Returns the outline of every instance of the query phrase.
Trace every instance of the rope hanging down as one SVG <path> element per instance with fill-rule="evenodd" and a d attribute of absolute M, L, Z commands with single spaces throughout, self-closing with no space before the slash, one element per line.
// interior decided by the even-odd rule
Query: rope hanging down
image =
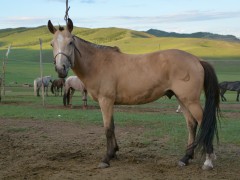
<path fill-rule="evenodd" d="M 66 26 L 67 24 L 67 22 L 69 17 L 68 12 L 70 8 L 70 6 L 68 6 L 68 0 L 66 0 L 66 10 L 64 19 L 66 22 Z"/>

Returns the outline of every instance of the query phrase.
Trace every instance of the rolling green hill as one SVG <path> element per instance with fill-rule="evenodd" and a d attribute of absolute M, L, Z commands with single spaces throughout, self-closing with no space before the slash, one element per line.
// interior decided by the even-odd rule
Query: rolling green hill
<path fill-rule="evenodd" d="M 78 36 L 94 43 L 114 46 L 118 46 L 123 52 L 130 53 L 145 53 L 160 50 L 175 48 L 184 50 L 203 58 L 212 59 L 240 59 L 240 43 L 218 40 L 214 40 L 202 38 L 187 38 L 165 37 L 157 37 L 151 34 L 144 32 L 118 28 L 104 28 L 92 29 L 75 27 L 73 33 Z M 24 61 L 38 61 L 39 57 L 39 38 L 43 39 L 44 59 L 45 62 L 50 62 L 52 59 L 52 54 L 51 47 L 49 46 L 52 36 L 45 25 L 37 28 L 21 28 L 0 30 L 0 55 L 4 54 L 9 44 L 12 44 L 13 48 L 9 58 Z"/>
<path fill-rule="evenodd" d="M 209 39 L 220 40 L 234 42 L 240 42 L 240 39 L 232 35 L 223 35 L 215 34 L 207 32 L 199 32 L 188 34 L 183 34 L 172 32 L 167 32 L 159 30 L 153 29 L 149 29 L 149 30 L 145 32 L 148 33 L 158 37 L 169 37 L 186 38 L 202 38 Z"/>

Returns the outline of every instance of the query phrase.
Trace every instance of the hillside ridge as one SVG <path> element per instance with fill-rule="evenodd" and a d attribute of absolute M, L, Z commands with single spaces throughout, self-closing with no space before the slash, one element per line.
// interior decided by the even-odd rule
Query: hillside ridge
<path fill-rule="evenodd" d="M 234 42 L 240 42 L 240 39 L 233 35 L 224 35 L 216 34 L 208 32 L 197 32 L 188 34 L 184 33 L 168 32 L 160 30 L 154 29 L 150 29 L 142 32 L 145 32 L 149 34 L 153 35 L 157 37 L 168 37 L 185 38 L 200 38 L 216 40 L 220 40 Z"/>

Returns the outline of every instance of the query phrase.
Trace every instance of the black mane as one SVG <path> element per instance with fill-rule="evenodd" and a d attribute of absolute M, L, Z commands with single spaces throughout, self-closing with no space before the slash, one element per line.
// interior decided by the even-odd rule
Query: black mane
<path fill-rule="evenodd" d="M 65 28 L 59 25 L 59 31 L 63 31 L 64 29 Z"/>
<path fill-rule="evenodd" d="M 99 49 L 109 49 L 120 53 L 121 52 L 120 48 L 116 46 L 112 47 L 112 46 L 101 45 L 95 44 L 85 40 L 74 35 L 73 38 L 76 38 L 85 43 L 91 46 L 95 47 Z"/>

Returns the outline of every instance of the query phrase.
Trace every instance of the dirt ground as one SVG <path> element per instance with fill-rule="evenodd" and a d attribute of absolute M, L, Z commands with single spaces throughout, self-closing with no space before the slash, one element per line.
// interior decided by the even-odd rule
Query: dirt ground
<path fill-rule="evenodd" d="M 116 135 L 120 149 L 118 153 L 118 159 L 111 161 L 111 167 L 104 169 L 98 169 L 97 166 L 105 152 L 106 142 L 103 127 L 96 125 L 83 125 L 79 123 L 73 123 L 54 120 L 50 122 L 44 121 L 16 119 L 0 119 L 0 179 L 58 179 L 81 179 L 85 180 L 90 179 L 117 179 L 121 180 L 140 179 L 213 179 L 240 179 L 240 147 L 235 145 L 230 144 L 226 147 L 220 145 L 216 151 L 218 159 L 214 162 L 215 168 L 210 171 L 203 171 L 201 168 L 204 159 L 198 158 L 193 160 L 188 167 L 179 167 L 177 163 L 180 157 L 173 155 L 167 155 L 159 153 L 159 149 L 164 146 L 164 142 L 159 140 L 153 140 L 153 143 L 147 145 L 140 143 L 140 138 L 144 131 L 145 127 L 141 126 L 119 127 L 116 128 Z M 225 115 L 239 117 L 240 113 L 230 113 Z M 237 104 L 232 107 L 238 109 L 240 106 Z"/>

